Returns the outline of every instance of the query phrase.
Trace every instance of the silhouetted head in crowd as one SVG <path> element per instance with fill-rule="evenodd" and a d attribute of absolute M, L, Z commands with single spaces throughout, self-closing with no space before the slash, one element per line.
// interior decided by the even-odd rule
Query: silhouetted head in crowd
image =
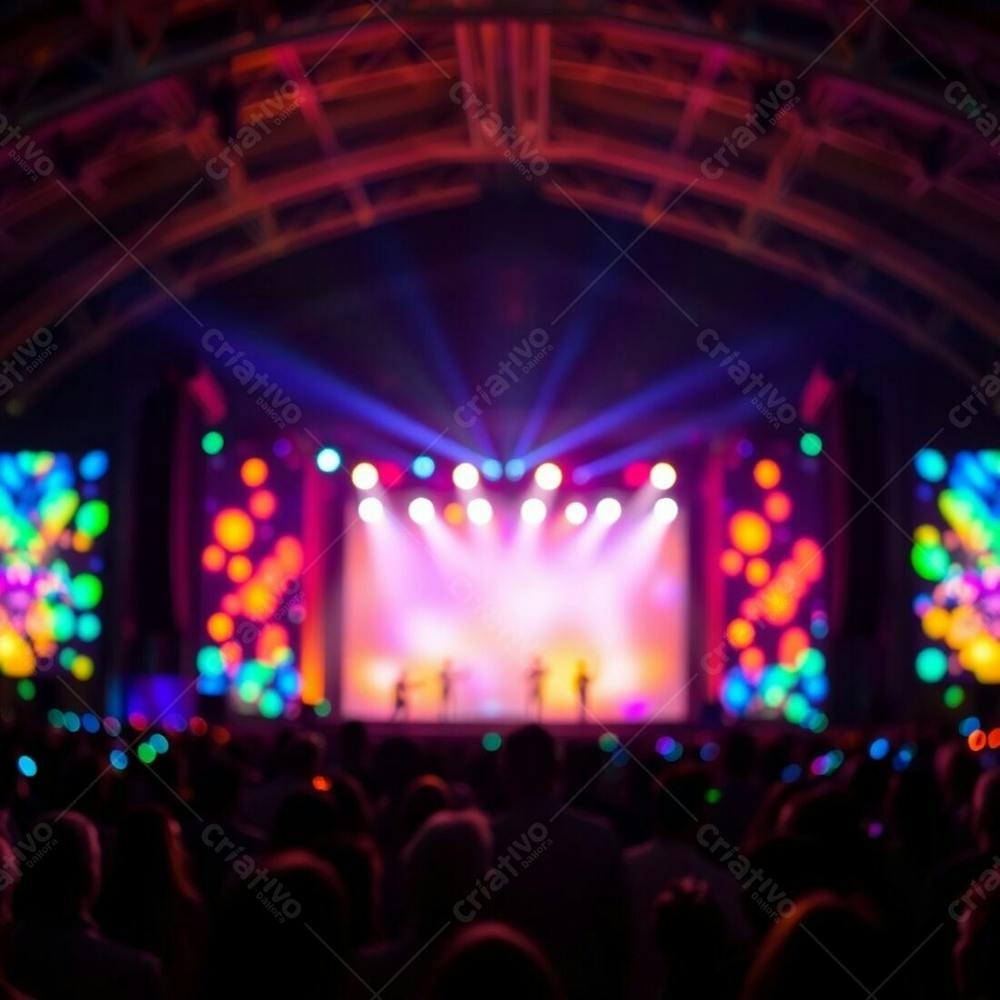
<path fill-rule="evenodd" d="M 8 842 L 0 836 L 0 943 L 6 940 L 10 928 L 13 921 L 13 905 L 14 889 L 18 876 L 19 867 L 18 862 Z"/>
<path fill-rule="evenodd" d="M 451 808 L 453 803 L 450 788 L 444 780 L 435 775 L 422 775 L 411 782 L 405 791 L 400 806 L 399 825 L 400 823 L 399 837 L 400 843 L 405 844 L 430 816 L 440 811 Z"/>
<path fill-rule="evenodd" d="M 276 747 L 275 762 L 275 769 L 278 774 L 299 781 L 308 781 L 319 772 L 322 753 L 322 740 L 317 734 L 297 731 L 287 731 L 282 734 Z"/>
<path fill-rule="evenodd" d="M 350 774 L 357 775 L 363 773 L 366 767 L 368 750 L 368 733 L 366 725 L 359 721 L 347 721 L 340 726 L 337 736 L 337 744 L 339 763 L 342 770 Z"/>
<path fill-rule="evenodd" d="M 203 997 L 293 997 L 308 1000 L 339 1000 L 348 974 L 338 955 L 345 955 L 348 945 L 346 930 L 346 896 L 339 876 L 329 864 L 304 851 L 289 851 L 264 860 L 262 866 L 242 879 L 242 866 L 234 864 L 234 877 L 216 922 L 216 936 L 209 949 Z"/>
<path fill-rule="evenodd" d="M 293 848 L 312 849 L 338 832 L 340 816 L 336 801 L 329 793 L 310 789 L 289 793 L 282 801 L 277 812 L 271 846 L 276 850 L 285 850 Z"/>
<path fill-rule="evenodd" d="M 707 884 L 691 878 L 683 878 L 672 883 L 657 897 L 654 907 L 655 936 L 665 969 L 662 986 L 664 1000 L 697 996 L 722 996 L 724 956 L 727 946 L 725 919 Z"/>
<path fill-rule="evenodd" d="M 980 849 L 985 851 L 1000 848 L 1000 768 L 995 768 L 980 775 L 973 794 L 972 819 L 973 831 Z"/>
<path fill-rule="evenodd" d="M 118 890 L 126 899 L 134 893 L 162 895 L 166 893 L 193 894 L 186 865 L 180 827 L 176 819 L 163 807 L 152 805 L 136 807 L 124 816 L 118 827 L 118 834 L 106 877 L 108 890 Z"/>
<path fill-rule="evenodd" d="M 75 812 L 43 817 L 36 829 L 43 824 L 54 846 L 39 863 L 22 866 L 22 877 L 16 892 L 16 912 L 19 919 L 25 917 L 53 923 L 65 923 L 88 917 L 100 890 L 101 878 L 101 853 L 97 830 L 89 820 Z"/>
<path fill-rule="evenodd" d="M 710 783 L 704 768 L 694 764 L 681 764 L 662 769 L 658 780 L 652 783 L 654 799 L 654 821 L 657 834 L 665 839 L 678 839 L 692 843 L 694 828 L 701 823 L 700 817 L 705 810 L 705 795 Z"/>
<path fill-rule="evenodd" d="M 950 811 L 957 812 L 963 811 L 972 799 L 974 789 L 981 772 L 980 763 L 975 754 L 971 752 L 966 742 L 959 740 L 948 740 L 937 748 L 934 757 L 934 766 L 937 785 Z"/>
<path fill-rule="evenodd" d="M 431 975 L 430 984 L 425 996 L 427 1000 L 468 1000 L 471 996 L 481 1000 L 559 1000 L 563 995 L 555 970 L 537 945 L 519 932 L 504 924 L 484 923 L 465 929 L 453 939 L 441 955 Z"/>
<path fill-rule="evenodd" d="M 965 1000 L 1000 1000 L 1000 975 L 997 968 L 1000 937 L 1000 892 L 997 888 L 987 889 L 985 881 L 980 884 L 980 889 L 985 891 L 982 899 L 974 892 L 967 897 L 971 904 L 962 907 L 958 921 L 958 935 L 953 951 L 953 964 L 959 995 Z"/>
<path fill-rule="evenodd" d="M 477 882 L 488 868 L 492 852 L 492 837 L 489 823 L 485 815 L 475 810 L 438 812 L 429 819 L 410 841 L 402 855 L 406 903 L 406 917 L 409 927 L 420 935 L 434 933 L 445 923 L 454 921 L 454 906 L 474 890 Z"/>
<path fill-rule="evenodd" d="M 212 757 L 193 771 L 192 781 L 199 812 L 217 818 L 222 818 L 234 815 L 238 809 L 243 783 L 243 775 L 238 764 L 228 759 L 220 757 Z"/>
<path fill-rule="evenodd" d="M 555 783 L 557 761 L 555 741 L 549 732 L 541 726 L 532 724 L 517 729 L 508 736 L 504 744 L 504 770 L 509 792 L 514 799 L 528 799 L 544 797 L 552 791 Z"/>
<path fill-rule="evenodd" d="M 330 777 L 330 790 L 337 804 L 343 829 L 355 833 L 370 833 L 373 826 L 373 819 L 371 805 L 363 786 L 352 774 L 339 773 Z"/>
<path fill-rule="evenodd" d="M 726 734 L 723 743 L 721 759 L 724 772 L 727 776 L 737 779 L 742 779 L 752 776 L 754 772 L 757 758 L 757 743 L 750 733 L 742 729 L 734 729 Z"/>
<path fill-rule="evenodd" d="M 903 979 L 879 988 L 898 961 L 898 957 L 888 948 L 880 930 L 864 911 L 828 892 L 799 900 L 788 916 L 779 918 L 758 951 L 744 983 L 742 1000 L 801 1000 L 804 996 L 814 1000 L 841 1000 L 859 993 L 859 982 L 869 989 L 877 989 L 880 1000 L 899 995 Z"/>
<path fill-rule="evenodd" d="M 424 770 L 422 763 L 422 748 L 408 737 L 394 736 L 386 739 L 375 749 L 373 768 L 373 782 L 377 793 L 389 795 L 390 799 L 396 800 L 408 784 Z"/>

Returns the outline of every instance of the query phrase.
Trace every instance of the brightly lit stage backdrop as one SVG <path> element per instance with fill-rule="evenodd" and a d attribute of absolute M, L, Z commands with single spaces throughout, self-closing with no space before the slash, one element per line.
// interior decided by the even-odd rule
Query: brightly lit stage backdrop
<path fill-rule="evenodd" d="M 373 719 L 398 718 L 459 721 L 541 718 L 550 722 L 677 720 L 688 716 L 687 514 L 673 497 L 649 482 L 635 490 L 589 488 L 585 491 L 563 484 L 559 467 L 547 462 L 517 490 L 481 481 L 473 465 L 456 467 L 453 490 L 381 489 L 373 472 L 353 477 L 362 487 L 347 507 L 341 708 L 346 716 Z M 674 486 L 675 472 L 663 463 L 659 483 Z M 586 682 L 586 711 L 581 707 L 580 679 Z"/>
<path fill-rule="evenodd" d="M 18 694 L 29 700 L 34 697 L 34 676 L 63 672 L 68 680 L 90 681 L 99 662 L 99 641 L 102 630 L 101 608 L 104 591 L 104 538 L 110 517 L 103 489 L 109 461 L 104 451 L 92 451 L 82 455 L 43 451 L 0 452 L 0 674 L 17 680 Z"/>
<path fill-rule="evenodd" d="M 957 710 L 965 700 L 965 689 L 971 685 L 1000 683 L 1000 450 L 960 451 L 949 457 L 934 449 L 923 449 L 914 460 L 917 476 L 917 519 L 910 559 L 919 585 L 913 607 L 922 632 L 915 660 L 915 671 L 920 680 L 939 689 L 946 707 Z"/>
<path fill-rule="evenodd" d="M 499 463 L 440 465 L 424 454 L 407 466 L 386 462 L 344 462 L 336 450 L 287 441 L 228 444 L 212 431 L 203 441 L 208 458 L 205 536 L 201 555 L 203 608 L 197 657 L 198 689 L 204 696 L 224 696 L 236 712 L 268 718 L 296 718 L 302 710 L 381 721 L 471 722 L 539 717 L 549 722 L 687 720 L 704 692 L 733 716 L 783 719 L 818 731 L 825 727 L 827 605 L 819 438 L 733 446 L 715 497 L 703 485 L 681 489 L 670 463 L 637 463 L 584 483 L 548 461 L 534 469 L 501 469 Z M 691 497 L 701 497 L 701 529 L 722 539 L 701 587 L 724 611 L 714 634 L 724 671 L 699 678 L 690 635 L 711 636 L 692 601 Z"/>
<path fill-rule="evenodd" d="M 708 668 L 719 662 L 725 665 L 720 693 L 723 707 L 731 715 L 752 718 L 780 718 L 819 732 L 829 723 L 821 707 L 829 694 L 824 644 L 829 628 L 825 572 L 826 556 L 822 542 L 824 501 L 820 470 L 821 440 L 809 432 L 796 444 L 783 440 L 762 444 L 740 440 L 728 455 L 724 507 L 724 539 L 718 565 L 725 581 L 725 639 L 706 661 Z"/>

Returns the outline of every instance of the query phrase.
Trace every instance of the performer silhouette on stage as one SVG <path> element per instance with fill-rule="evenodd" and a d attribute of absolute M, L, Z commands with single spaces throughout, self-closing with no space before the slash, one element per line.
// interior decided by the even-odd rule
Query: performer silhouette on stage
<path fill-rule="evenodd" d="M 397 681 L 394 687 L 394 706 L 390 721 L 396 721 L 400 719 L 408 719 L 409 715 L 408 694 L 410 689 L 420 685 L 410 683 L 407 679 L 407 673 L 404 668 L 400 673 Z"/>
<path fill-rule="evenodd" d="M 526 674 L 528 683 L 527 706 L 527 712 L 529 716 L 534 713 L 535 717 L 540 720 L 543 712 L 543 681 L 548 671 L 540 657 L 536 656 Z"/>
<path fill-rule="evenodd" d="M 587 672 L 587 663 L 583 660 L 579 660 L 577 664 L 575 680 L 575 684 L 579 701 L 579 714 L 580 722 L 585 722 L 587 717 L 587 702 L 588 688 L 592 679 L 591 675 Z"/>
<path fill-rule="evenodd" d="M 450 716 L 452 692 L 454 681 L 462 678 L 467 672 L 463 670 L 454 670 L 452 659 L 446 659 L 443 664 L 438 676 L 440 687 L 440 719 L 445 722 Z"/>

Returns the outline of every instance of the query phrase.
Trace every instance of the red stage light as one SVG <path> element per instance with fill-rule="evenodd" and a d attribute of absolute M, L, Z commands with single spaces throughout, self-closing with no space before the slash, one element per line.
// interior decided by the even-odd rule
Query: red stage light
<path fill-rule="evenodd" d="M 645 462 L 634 462 L 626 466 L 623 475 L 624 484 L 629 488 L 638 489 L 647 483 L 650 473 L 650 464 Z"/>

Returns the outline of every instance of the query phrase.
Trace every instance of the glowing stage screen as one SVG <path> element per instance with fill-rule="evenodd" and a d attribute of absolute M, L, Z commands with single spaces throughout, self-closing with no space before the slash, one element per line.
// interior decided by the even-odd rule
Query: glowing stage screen
<path fill-rule="evenodd" d="M 1000 683 L 1000 450 L 961 451 L 949 457 L 934 449 L 924 449 L 916 455 L 918 523 L 914 529 L 911 562 L 919 585 L 913 607 L 922 631 L 914 665 L 919 680 L 942 687 L 942 697 L 948 708 L 957 708 L 963 701 L 962 689 L 954 682 L 962 680 L 993 684 Z"/>
<path fill-rule="evenodd" d="M 0 675 L 19 679 L 18 691 L 25 697 L 33 697 L 32 674 L 59 669 L 79 681 L 89 681 L 94 674 L 102 625 L 101 612 L 104 566 L 102 546 L 109 521 L 109 509 L 102 492 L 108 465 L 107 453 L 98 450 L 79 456 L 43 451 L 25 451 L 0 454 Z"/>
<path fill-rule="evenodd" d="M 347 718 L 465 721 L 540 719 L 547 722 L 677 720 L 687 716 L 687 520 L 672 499 L 659 499 L 645 491 L 605 499 L 594 509 L 578 500 L 567 506 L 533 497 L 523 509 L 520 499 L 476 497 L 464 505 L 447 498 L 404 495 L 363 498 L 360 522 L 355 502 L 347 505 L 342 710 Z M 586 713 L 581 709 L 581 687 L 586 690 Z"/>

